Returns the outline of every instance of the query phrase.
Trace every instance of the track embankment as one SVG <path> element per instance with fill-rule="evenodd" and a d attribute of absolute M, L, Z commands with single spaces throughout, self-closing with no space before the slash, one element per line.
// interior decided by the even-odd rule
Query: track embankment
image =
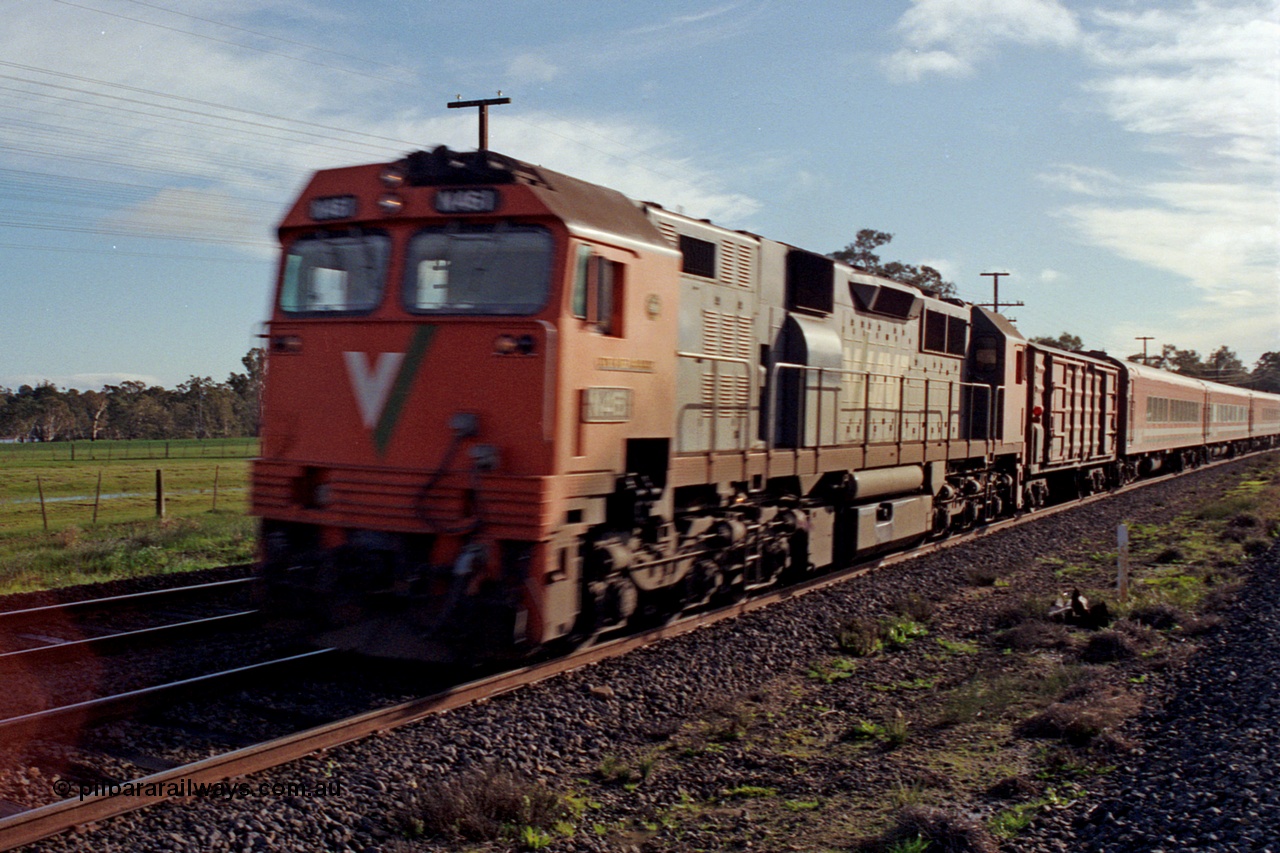
<path fill-rule="evenodd" d="M 968 542 L 399 729 L 232 782 L 245 787 L 201 792 L 31 847 L 38 851 L 94 850 L 565 850 L 882 850 L 919 836 L 959 850 L 1266 849 L 1276 799 L 1268 760 L 1280 750 L 1274 645 L 1280 636 L 1274 535 L 1280 519 L 1280 461 L 1266 456 L 1194 473 Z M 1127 522 L 1132 536 L 1133 596 L 1122 603 L 1114 591 L 1117 524 Z M 1049 612 L 1074 590 L 1108 605 L 1107 617 L 1053 619 Z"/>

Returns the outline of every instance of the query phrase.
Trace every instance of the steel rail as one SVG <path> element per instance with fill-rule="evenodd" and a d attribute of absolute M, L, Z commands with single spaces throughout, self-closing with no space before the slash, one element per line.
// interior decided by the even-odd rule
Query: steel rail
<path fill-rule="evenodd" d="M 117 651 L 121 648 L 159 640 L 170 640 L 181 636 L 228 628 L 251 620 L 261 615 L 259 610 L 244 610 L 226 614 L 64 642 L 0 653 L 0 671 L 17 666 L 30 667 L 59 662 L 100 651 Z"/>
<path fill-rule="evenodd" d="M 432 695 L 383 708 L 147 776 L 133 782 L 136 793 L 128 797 L 97 793 L 49 804 L 0 820 L 0 852 L 53 836 L 68 829 L 132 812 L 181 795 L 168 793 L 170 784 L 188 792 L 191 785 L 210 784 L 256 773 L 381 732 L 416 722 L 435 714 L 487 699 L 614 657 L 620 657 L 646 645 L 683 634 L 843 583 L 872 571 L 952 547 L 958 547 L 993 534 L 1118 495 L 1256 455 L 1246 454 L 1170 475 L 1139 481 L 1113 490 L 982 525 L 948 539 L 931 542 L 905 552 L 885 555 L 787 588 L 761 594 L 726 607 L 693 616 L 638 634 L 601 643 L 569 656 L 482 679 Z"/>
<path fill-rule="evenodd" d="M 0 611 L 0 630 L 15 631 L 33 623 L 44 622 L 54 617 L 80 611 L 86 611 L 142 603 L 150 604 L 167 597 L 179 598 L 192 595 L 229 589 L 239 585 L 252 584 L 257 578 L 247 577 L 221 581 L 107 597 L 60 603 L 31 608 L 5 611 Z"/>
<path fill-rule="evenodd" d="M 75 730 L 87 724 L 118 719 L 155 705 L 161 697 L 170 700 L 195 694 L 234 681 L 260 676 L 276 669 L 293 666 L 335 653 L 335 649 L 321 649 L 158 685 L 138 689 L 0 720 L 0 744 L 48 734 L 57 731 Z"/>

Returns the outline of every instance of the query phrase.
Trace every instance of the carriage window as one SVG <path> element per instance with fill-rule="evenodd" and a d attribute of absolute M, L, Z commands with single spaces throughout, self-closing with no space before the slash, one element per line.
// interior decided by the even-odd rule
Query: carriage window
<path fill-rule="evenodd" d="M 496 226 L 473 226 L 461 229 L 426 229 L 415 235 L 409 244 L 404 299 L 409 310 L 422 313 L 491 314 L 533 314 L 545 304 L 549 288 L 553 239 L 543 227 L 500 224 Z"/>
<path fill-rule="evenodd" d="M 381 301 L 388 264 L 390 241 L 386 234 L 379 233 L 324 233 L 298 239 L 287 250 L 280 294 L 280 307 L 284 312 L 296 314 L 323 313 L 352 313 L 372 310 Z"/>

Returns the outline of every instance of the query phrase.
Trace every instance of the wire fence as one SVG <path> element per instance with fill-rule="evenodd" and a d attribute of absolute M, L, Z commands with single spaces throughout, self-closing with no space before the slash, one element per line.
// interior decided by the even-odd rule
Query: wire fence
<path fill-rule="evenodd" d="M 248 509 L 248 460 L 216 458 L 201 461 L 194 459 L 152 466 L 143 459 L 120 465 L 97 465 L 9 467 L 0 483 L 0 538 L 13 533 L 54 532 L 71 526 L 80 527 L 102 523 L 127 522 L 158 518 L 199 516 L 209 512 L 245 515 Z"/>
<path fill-rule="evenodd" d="M 0 465 L 23 465 L 38 462 L 102 462 L 142 460 L 206 458 L 213 459 L 249 459 L 259 455 L 259 440 L 255 437 L 220 439 L 130 440 L 103 440 L 97 441 L 0 443 Z"/>

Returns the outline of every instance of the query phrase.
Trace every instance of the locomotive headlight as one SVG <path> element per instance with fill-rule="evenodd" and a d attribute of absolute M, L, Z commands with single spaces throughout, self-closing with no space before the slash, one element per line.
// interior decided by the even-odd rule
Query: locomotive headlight
<path fill-rule="evenodd" d="M 393 193 L 386 193 L 378 199 L 377 204 L 380 210 L 386 215 L 394 215 L 400 213 L 404 206 L 404 200 L 399 196 Z"/>

